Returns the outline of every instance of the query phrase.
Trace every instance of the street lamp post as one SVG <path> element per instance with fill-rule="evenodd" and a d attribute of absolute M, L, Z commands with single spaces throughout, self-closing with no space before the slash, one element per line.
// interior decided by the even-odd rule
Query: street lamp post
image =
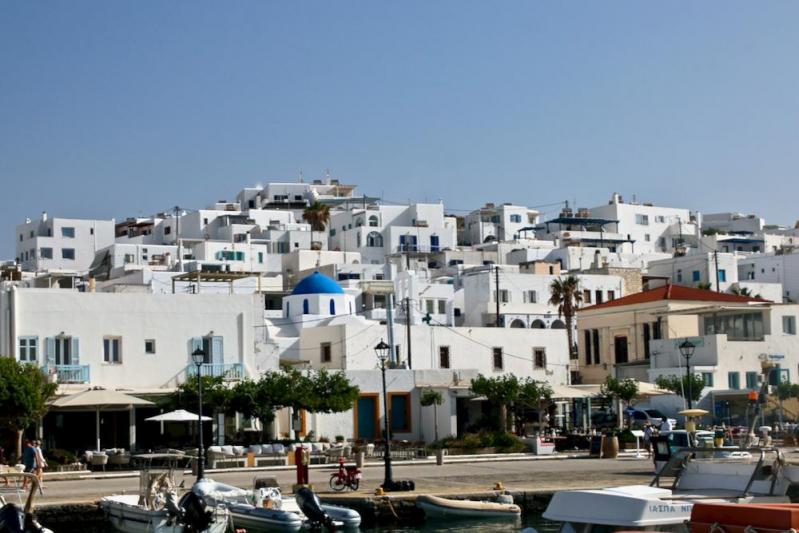
<path fill-rule="evenodd" d="M 688 409 L 692 409 L 692 381 L 690 371 L 690 358 L 694 355 L 695 345 L 686 339 L 684 342 L 679 345 L 679 350 L 681 354 L 686 360 L 687 396 L 687 405 Z"/>
<path fill-rule="evenodd" d="M 204 469 L 205 457 L 203 439 L 202 389 L 201 370 L 205 360 L 205 351 L 199 347 L 191 353 L 193 361 L 197 368 L 198 394 L 198 448 L 197 471 L 197 479 L 198 481 L 204 478 Z"/>
<path fill-rule="evenodd" d="M 385 443 L 384 454 L 384 465 L 385 469 L 384 480 L 382 487 L 387 491 L 392 489 L 394 485 L 391 460 L 390 445 L 390 426 L 386 385 L 386 364 L 390 355 L 391 347 L 381 339 L 380 343 L 373 348 L 380 363 L 382 375 L 382 385 L 385 421 L 385 432 L 384 439 Z"/>

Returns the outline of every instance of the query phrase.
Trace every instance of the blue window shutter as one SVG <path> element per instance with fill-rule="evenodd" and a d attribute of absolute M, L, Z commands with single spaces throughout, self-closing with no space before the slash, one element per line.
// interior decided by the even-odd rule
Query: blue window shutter
<path fill-rule="evenodd" d="M 48 365 L 56 365 L 56 347 L 55 349 L 56 339 L 53 337 L 47 337 L 45 340 L 45 351 L 46 361 Z"/>
<path fill-rule="evenodd" d="M 335 315 L 336 313 L 335 303 L 334 299 L 331 298 L 329 304 L 329 312 L 331 315 Z"/>
<path fill-rule="evenodd" d="M 76 365 L 80 364 L 80 360 L 79 339 L 76 337 L 72 337 L 71 340 L 71 364 Z"/>
<path fill-rule="evenodd" d="M 303 302 L 303 314 L 310 314 L 309 307 L 309 301 L 308 299 L 304 299 Z"/>
<path fill-rule="evenodd" d="M 223 336 L 213 336 L 212 339 L 212 351 L 210 359 L 212 363 L 218 364 L 223 363 L 224 359 L 223 354 Z"/>

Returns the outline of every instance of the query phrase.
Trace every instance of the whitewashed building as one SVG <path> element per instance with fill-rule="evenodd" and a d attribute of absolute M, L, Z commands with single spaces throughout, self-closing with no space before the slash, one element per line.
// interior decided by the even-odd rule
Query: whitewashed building
<path fill-rule="evenodd" d="M 768 283 L 782 284 L 782 301 L 789 303 L 799 302 L 799 253 L 770 253 L 752 255 L 738 260 L 738 275 L 741 282 Z"/>
<path fill-rule="evenodd" d="M 29 220 L 16 227 L 16 260 L 24 271 L 34 272 L 63 270 L 81 273 L 87 271 L 93 260 L 97 251 L 114 243 L 114 220 L 70 219 L 57 217 L 51 218 L 44 212 L 39 220 Z"/>
<path fill-rule="evenodd" d="M 534 236 L 534 227 L 538 222 L 539 212 L 529 208 L 508 203 L 497 205 L 488 202 L 484 207 L 473 211 L 464 217 L 464 225 L 458 241 L 463 244 L 474 245 L 496 241 L 514 241 L 526 237 L 529 232 L 530 237 Z"/>

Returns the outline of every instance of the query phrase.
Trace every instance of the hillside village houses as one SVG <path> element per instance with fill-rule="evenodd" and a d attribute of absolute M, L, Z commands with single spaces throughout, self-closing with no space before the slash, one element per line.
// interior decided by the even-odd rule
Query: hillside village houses
<path fill-rule="evenodd" d="M 380 375 L 373 347 L 383 339 L 391 345 L 392 368 L 387 373 L 393 438 L 431 441 L 436 431 L 431 411 L 420 407 L 419 396 L 425 387 L 442 391 L 437 432 L 440 436 L 463 433 L 481 416 L 484 405 L 468 389 L 476 374 L 495 376 L 509 373 L 550 383 L 556 390 L 554 423 L 567 426 L 581 418 L 570 401 L 576 386 L 601 383 L 608 374 L 650 381 L 677 368 L 670 342 L 681 337 L 705 338 L 697 370 L 714 376 L 706 392 L 716 394 L 742 356 L 750 364 L 755 348 L 797 354 L 792 300 L 799 290 L 792 245 L 795 231 L 727 217 L 627 201 L 615 193 L 608 204 L 572 210 L 566 203 L 554 219 L 519 204 L 487 204 L 463 216 L 450 215 L 442 202 L 397 205 L 356 193 L 356 187 L 330 178 L 311 182 L 275 183 L 242 189 L 232 201 L 218 201 L 203 209 L 175 208 L 152 216 L 102 221 L 43 217 L 16 227 L 16 259 L 4 266 L 0 292 L 0 347 L 24 363 L 37 365 L 59 382 L 59 395 L 95 386 L 125 390 L 149 398 L 170 393 L 193 372 L 190 354 L 200 346 L 208 356 L 202 371 L 235 382 L 287 365 L 342 370 L 362 391 L 354 410 L 337 414 L 280 413 L 267 432 L 275 437 L 314 432 L 316 436 L 379 439 L 383 416 Z M 141 407 L 130 412 L 103 411 L 103 438 L 121 447 L 148 448 L 158 439 L 158 430 L 142 422 L 155 411 Z M 564 319 L 550 303 L 552 280 L 572 275 L 579 279 L 581 302 L 574 329 L 578 358 L 570 358 Z M 44 437 L 77 449 L 94 441 L 79 442 L 94 422 L 83 413 L 53 411 L 43 420 Z M 779 243 L 776 248 L 713 249 L 720 232 L 745 232 Z M 729 336 L 738 322 L 710 322 L 739 308 L 761 316 L 741 319 L 760 333 L 761 341 Z M 213 421 L 215 439 L 221 443 L 257 422 L 221 415 Z M 324 231 L 314 231 L 303 213 L 320 205 L 330 210 Z M 715 260 L 724 274 L 715 287 Z M 717 225 L 712 232 L 702 227 L 704 218 Z M 696 288 L 707 282 L 720 291 Z M 750 297 L 730 294 L 748 288 Z M 65 427 L 86 427 L 87 431 L 65 431 Z"/>

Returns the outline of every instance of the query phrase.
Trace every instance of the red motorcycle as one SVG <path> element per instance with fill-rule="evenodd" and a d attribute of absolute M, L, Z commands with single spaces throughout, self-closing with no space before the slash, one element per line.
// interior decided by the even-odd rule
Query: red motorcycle
<path fill-rule="evenodd" d="M 361 470 L 356 466 L 345 466 L 343 457 L 339 459 L 339 469 L 331 475 L 329 483 L 331 489 L 338 492 L 342 491 L 348 488 L 354 491 L 358 490 L 359 484 L 362 477 Z"/>

